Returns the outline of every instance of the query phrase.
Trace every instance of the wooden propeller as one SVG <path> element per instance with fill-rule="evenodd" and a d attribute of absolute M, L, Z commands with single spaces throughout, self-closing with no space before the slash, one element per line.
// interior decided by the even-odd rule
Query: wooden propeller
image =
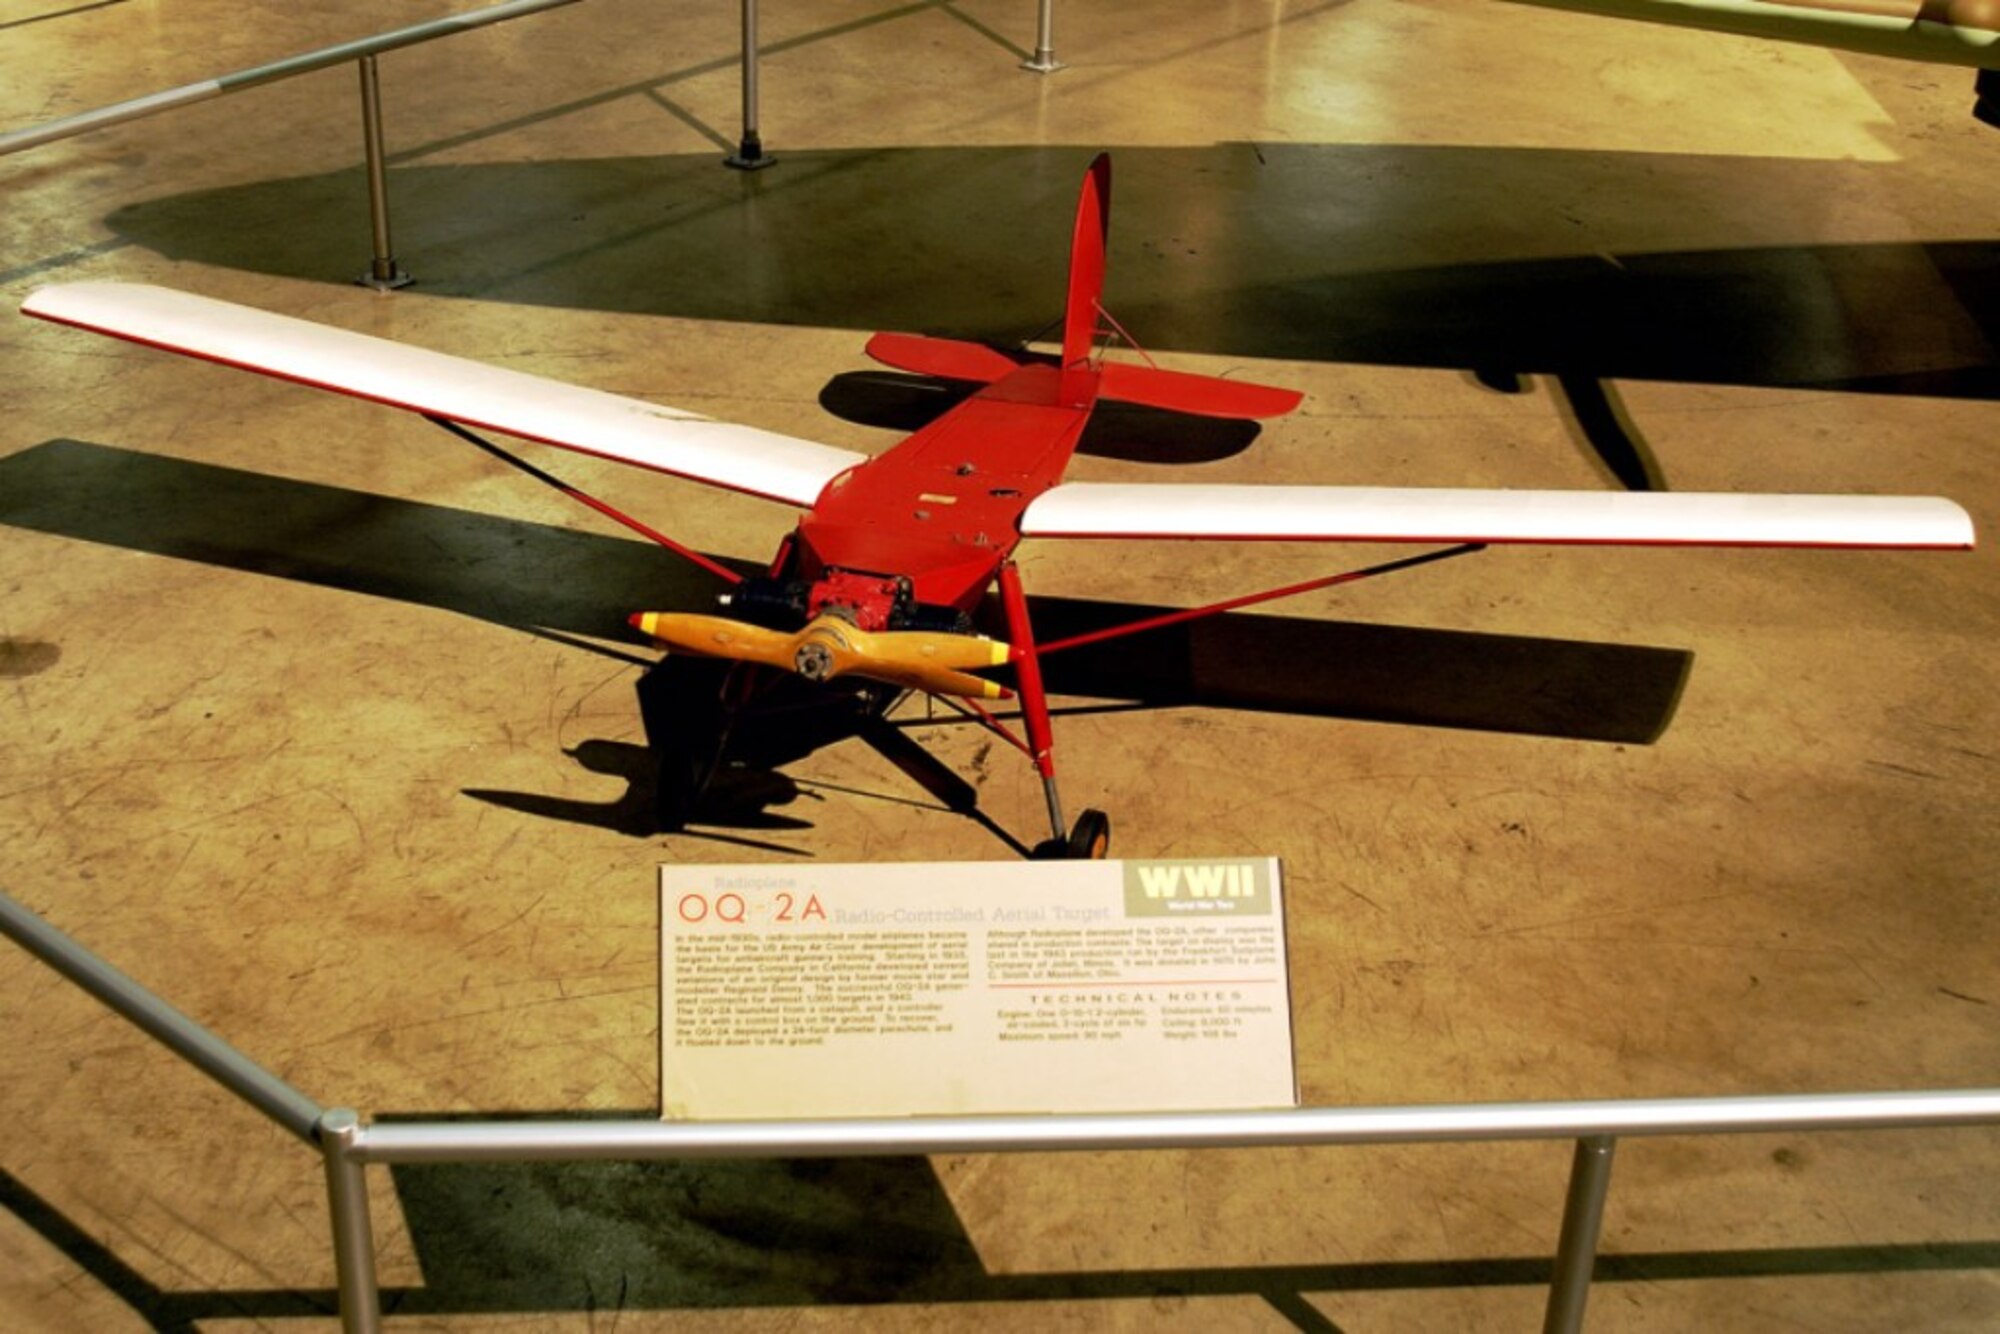
<path fill-rule="evenodd" d="M 975 635 L 922 631 L 864 631 L 839 616 L 824 613 L 793 634 L 719 616 L 698 614 L 646 612 L 629 617 L 634 626 L 670 650 L 756 663 L 793 672 L 818 682 L 850 674 L 936 694 L 988 699 L 1005 698 L 1011 693 L 997 683 L 959 669 L 998 666 L 1009 659 L 1007 644 Z"/>

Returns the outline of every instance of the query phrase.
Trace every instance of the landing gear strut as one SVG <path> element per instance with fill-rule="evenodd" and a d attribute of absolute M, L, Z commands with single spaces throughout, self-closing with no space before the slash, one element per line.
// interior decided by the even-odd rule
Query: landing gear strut
<path fill-rule="evenodd" d="M 670 655 L 642 674 L 637 688 L 642 720 L 656 768 L 654 815 L 658 833 L 680 832 L 692 818 L 703 792 L 718 768 L 727 734 L 725 714 L 719 706 L 728 663 Z"/>

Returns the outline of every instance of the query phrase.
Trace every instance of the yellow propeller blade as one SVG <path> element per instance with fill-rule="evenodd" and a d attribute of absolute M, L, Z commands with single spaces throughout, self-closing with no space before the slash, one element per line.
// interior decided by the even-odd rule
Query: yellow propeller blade
<path fill-rule="evenodd" d="M 960 669 L 998 666 L 1009 660 L 1007 644 L 973 635 L 923 631 L 864 631 L 838 616 L 823 614 L 793 635 L 721 617 L 683 613 L 641 613 L 630 618 L 633 625 L 672 650 L 758 663 L 795 672 L 817 682 L 852 674 L 937 694 L 993 699 L 1009 694 L 1001 685 Z"/>
<path fill-rule="evenodd" d="M 684 613 L 646 613 L 631 616 L 631 624 L 673 651 L 752 662 L 793 671 L 794 636 L 725 617 Z"/>

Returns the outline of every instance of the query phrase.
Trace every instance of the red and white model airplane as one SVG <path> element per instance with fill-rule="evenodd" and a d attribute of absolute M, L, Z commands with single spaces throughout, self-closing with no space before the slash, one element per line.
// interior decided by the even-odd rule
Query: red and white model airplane
<path fill-rule="evenodd" d="M 764 683 L 797 681 L 854 693 L 879 712 L 907 689 L 925 692 L 972 716 L 1030 756 L 1043 780 L 1053 836 L 1037 850 L 1049 855 L 1102 856 L 1109 822 L 1091 810 L 1070 827 L 1062 815 L 1040 659 L 1048 653 L 1384 572 L 1493 543 L 1717 545 L 1963 549 L 1973 544 L 1971 519 L 1952 501 L 1930 498 L 1064 482 L 1063 474 L 1096 403 L 1110 399 L 1211 416 L 1257 419 L 1288 413 L 1302 396 L 1284 389 L 1106 360 L 1100 343 L 1110 164 L 1100 155 L 1085 173 L 1075 224 L 1060 354 L 1048 355 L 904 334 L 876 334 L 867 351 L 890 366 L 984 386 L 921 430 L 873 457 L 179 292 L 110 282 L 44 287 L 23 308 L 37 317 L 414 410 L 700 565 L 730 585 L 719 615 L 649 610 L 630 619 L 670 653 L 731 664 L 718 673 L 721 718 L 750 706 Z M 1012 552 L 1028 539 L 1356 541 L 1435 544 L 1443 550 L 1038 646 Z M 495 430 L 804 508 L 764 574 L 745 577 L 507 454 L 466 427 Z M 713 729 L 704 753 L 681 757 L 665 775 L 683 815 L 719 756 L 727 728 Z M 973 614 L 997 585 L 1005 640 L 976 634 Z M 1018 695 L 1024 738 L 980 702 Z M 977 673 L 1005 665 L 1012 668 L 1012 689 Z"/>

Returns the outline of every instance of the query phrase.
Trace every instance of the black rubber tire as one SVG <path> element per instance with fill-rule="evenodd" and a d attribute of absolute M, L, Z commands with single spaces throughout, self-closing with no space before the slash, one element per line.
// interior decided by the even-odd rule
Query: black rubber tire
<path fill-rule="evenodd" d="M 1110 823 L 1108 815 L 1100 810 L 1091 807 L 1081 813 L 1065 841 L 1068 858 L 1080 860 L 1103 860 L 1108 855 L 1110 844 Z"/>

